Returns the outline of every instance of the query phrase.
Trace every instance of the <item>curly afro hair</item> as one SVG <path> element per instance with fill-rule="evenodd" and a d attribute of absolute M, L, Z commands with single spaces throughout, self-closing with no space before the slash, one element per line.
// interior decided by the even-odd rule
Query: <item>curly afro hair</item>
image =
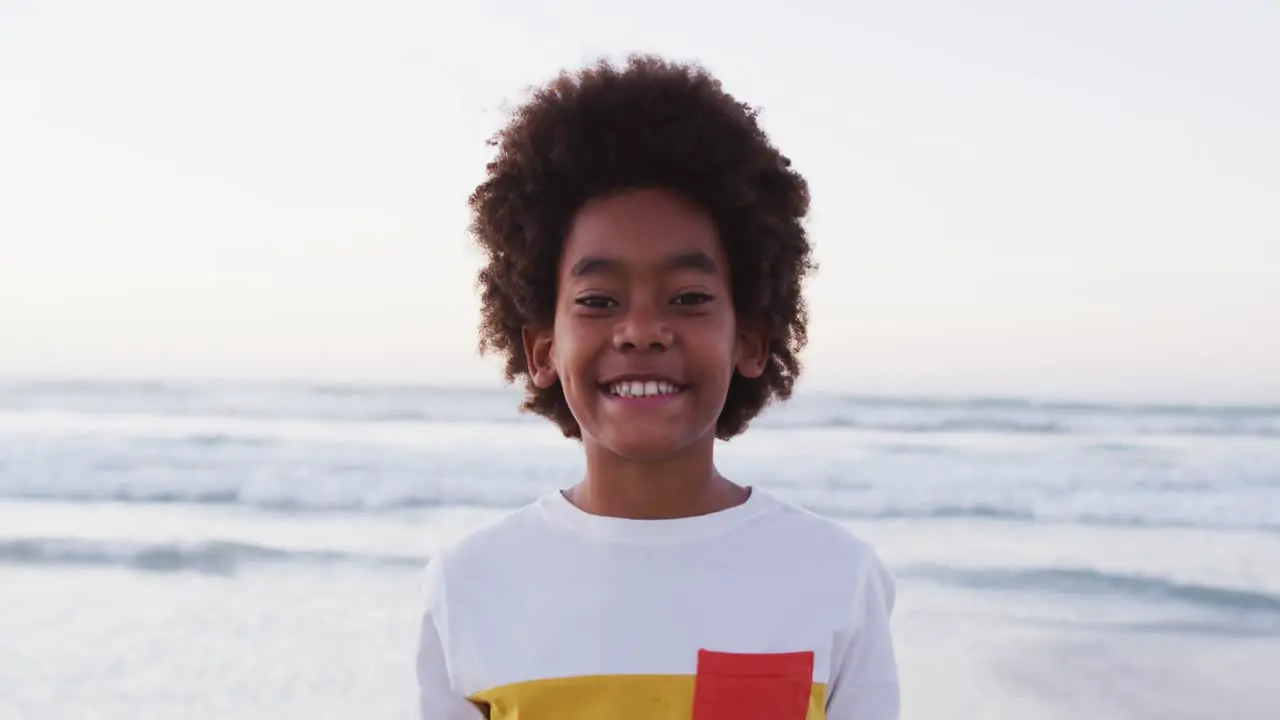
<path fill-rule="evenodd" d="M 807 313 L 800 286 L 814 266 L 803 221 L 809 209 L 808 185 L 770 141 L 757 123 L 757 111 L 728 94 L 710 73 L 697 64 L 680 64 L 649 56 L 632 56 L 620 67 L 602 60 L 576 73 L 562 73 L 515 110 L 508 124 L 488 142 L 497 149 L 485 179 L 470 196 L 471 232 L 486 257 L 478 278 L 482 299 L 479 352 L 503 355 L 507 382 L 523 378 L 527 393 L 522 409 L 553 419 L 568 437 L 581 438 L 580 427 L 567 406 L 560 384 L 541 390 L 532 383 L 522 343 L 523 327 L 549 327 L 554 321 L 559 263 L 564 239 L 578 210 L 588 201 L 638 188 L 662 188 L 695 202 L 712 216 L 729 262 L 734 309 L 740 320 L 764 332 L 769 348 L 763 375 L 751 380 L 735 373 L 715 429 L 718 439 L 735 437 L 771 400 L 789 398 L 801 367 L 797 355 L 806 342 Z"/>

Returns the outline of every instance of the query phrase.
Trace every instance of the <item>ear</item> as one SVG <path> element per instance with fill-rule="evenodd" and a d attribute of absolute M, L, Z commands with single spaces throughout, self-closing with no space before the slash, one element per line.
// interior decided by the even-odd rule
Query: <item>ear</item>
<path fill-rule="evenodd" d="M 760 377 L 764 371 L 768 358 L 768 342 L 765 334 L 756 327 L 744 325 L 739 327 L 735 356 L 736 356 L 735 369 L 741 375 L 749 379 L 754 379 Z"/>
<path fill-rule="evenodd" d="M 542 390 L 552 387 L 557 381 L 558 375 L 553 362 L 553 340 L 554 334 L 552 328 L 535 328 L 527 326 L 522 329 L 522 337 L 525 354 L 530 377 L 534 385 Z"/>

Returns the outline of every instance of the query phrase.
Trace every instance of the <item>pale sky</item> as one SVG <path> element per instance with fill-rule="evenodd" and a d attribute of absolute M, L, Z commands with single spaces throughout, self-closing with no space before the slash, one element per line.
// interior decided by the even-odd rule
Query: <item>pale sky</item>
<path fill-rule="evenodd" d="M 765 127 L 810 181 L 815 201 L 810 229 L 822 270 L 809 287 L 813 319 L 804 387 L 879 393 L 980 393 L 1181 401 L 1280 401 L 1280 2 L 1254 1 L 898 2 L 626 2 L 483 0 L 432 5 L 427 1 L 138 3 L 0 2 L 0 375 L 73 377 L 274 377 L 496 384 L 496 361 L 476 361 L 477 257 L 465 237 L 466 199 L 491 151 L 483 144 L 525 87 L 601 54 L 647 51 L 702 61 L 741 99 L 762 107 Z"/>

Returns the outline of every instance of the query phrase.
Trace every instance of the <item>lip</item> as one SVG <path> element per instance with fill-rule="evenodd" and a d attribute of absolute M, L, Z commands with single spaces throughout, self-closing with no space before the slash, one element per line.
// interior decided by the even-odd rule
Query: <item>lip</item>
<path fill-rule="evenodd" d="M 598 383 L 599 390 L 606 400 L 613 403 L 617 403 L 630 407 L 656 407 L 665 405 L 681 400 L 688 389 L 687 385 L 676 380 L 670 376 L 656 373 L 626 373 L 610 376 Z M 615 395 L 609 392 L 609 386 L 620 382 L 662 382 L 671 385 L 676 388 L 676 392 L 670 394 L 647 396 L 627 396 Z"/>
<path fill-rule="evenodd" d="M 602 387 L 606 387 L 613 384 L 626 381 L 647 382 L 651 381 L 668 383 L 682 390 L 687 388 L 686 384 L 671 376 L 658 373 L 624 373 L 605 377 L 597 383 Z"/>

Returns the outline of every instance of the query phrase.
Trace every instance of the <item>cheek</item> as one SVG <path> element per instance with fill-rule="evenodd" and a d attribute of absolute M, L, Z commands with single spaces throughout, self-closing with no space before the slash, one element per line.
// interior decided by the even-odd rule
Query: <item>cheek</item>
<path fill-rule="evenodd" d="M 552 354 L 552 361 L 562 381 L 573 382 L 575 374 L 579 372 L 587 361 L 586 357 L 588 346 L 580 328 L 574 326 L 573 319 L 557 323 Z"/>
<path fill-rule="evenodd" d="M 690 354 L 696 356 L 699 364 L 705 367 L 716 366 L 730 366 L 736 362 L 739 354 L 736 336 L 736 327 L 732 318 L 703 318 L 697 323 L 691 325 L 686 329 L 687 347 Z"/>

